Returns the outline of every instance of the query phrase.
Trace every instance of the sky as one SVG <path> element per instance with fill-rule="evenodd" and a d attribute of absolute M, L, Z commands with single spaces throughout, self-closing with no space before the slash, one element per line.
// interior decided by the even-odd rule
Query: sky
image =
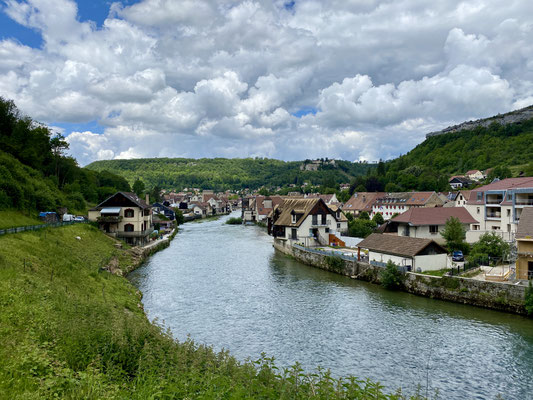
<path fill-rule="evenodd" d="M 82 166 L 99 159 L 154 157 L 263 157 L 291 160 L 323 157 L 370 161 L 393 158 L 408 151 L 424 140 L 425 134 L 463 121 L 487 117 L 533 104 L 533 1 L 529 0 L 292 0 L 253 1 L 155 0 L 119 1 L 91 0 L 0 0 L 0 96 L 14 101 L 22 112 L 67 137 L 71 153 Z"/>

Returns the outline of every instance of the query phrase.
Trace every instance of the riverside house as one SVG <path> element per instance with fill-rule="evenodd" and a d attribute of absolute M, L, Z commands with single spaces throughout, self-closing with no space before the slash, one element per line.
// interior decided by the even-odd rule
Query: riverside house
<path fill-rule="evenodd" d="M 89 221 L 98 222 L 100 228 L 110 235 L 114 237 L 122 239 L 132 245 L 143 245 L 149 242 L 149 235 L 153 232 L 151 206 L 148 203 L 148 195 L 145 201 L 139 198 L 135 193 L 125 192 L 118 192 L 88 211 Z"/>
<path fill-rule="evenodd" d="M 447 251 L 437 243 L 430 239 L 416 238 L 401 236 L 397 236 L 373 233 L 358 244 L 359 249 L 363 249 L 368 250 L 368 260 L 371 265 L 385 266 L 388 261 L 393 261 L 396 265 L 404 267 L 409 271 L 418 272 L 434 270 L 439 270 L 447 267 Z"/>
<path fill-rule="evenodd" d="M 520 220 L 516 234 L 517 250 L 516 275 L 516 279 L 533 279 L 533 208 L 527 208 L 522 211 Z"/>
<path fill-rule="evenodd" d="M 390 220 L 384 229 L 384 234 L 392 234 L 398 236 L 405 236 L 409 237 L 430 239 L 444 246 L 445 241 L 441 234 L 444 229 L 447 220 L 453 217 L 458 219 L 462 225 L 465 232 L 469 230 L 471 224 L 475 224 L 477 222 L 464 207 L 439 207 L 435 208 L 412 208 Z"/>
<path fill-rule="evenodd" d="M 329 234 L 336 232 L 337 221 L 335 215 L 327 206 L 321 198 L 313 198 L 311 199 L 285 199 L 283 203 L 276 206 L 268 217 L 268 232 L 274 237 L 275 241 L 281 242 L 282 245 L 288 247 L 300 242 L 306 247 L 322 245 L 328 245 L 330 241 Z"/>
<path fill-rule="evenodd" d="M 412 208 L 421 207 L 442 207 L 445 202 L 436 192 L 400 192 L 398 193 L 388 193 L 385 195 L 377 198 L 373 204 L 372 209 L 371 218 L 380 212 L 385 220 L 389 220 L 393 215 L 402 213 Z"/>

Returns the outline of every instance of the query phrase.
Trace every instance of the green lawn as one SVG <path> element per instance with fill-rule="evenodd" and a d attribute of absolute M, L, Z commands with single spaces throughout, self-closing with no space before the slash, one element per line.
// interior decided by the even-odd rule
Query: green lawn
<path fill-rule="evenodd" d="M 445 275 L 449 270 L 448 268 L 444 268 L 446 269 L 442 269 L 433 271 L 427 271 L 421 273 L 423 274 L 433 276 L 439 276 L 441 277 Z"/>
<path fill-rule="evenodd" d="M 80 224 L 64 227 L 0 236 L 0 398 L 19 399 L 284 399 L 404 399 L 403 395 L 384 395 L 381 385 L 371 381 L 348 378 L 340 380 L 331 377 L 327 370 L 308 375 L 297 366 L 287 369 L 277 369 L 272 360 L 264 356 L 255 362 L 240 363 L 226 352 L 215 353 L 211 348 L 188 341 L 178 344 L 169 334 L 147 320 L 142 309 L 140 294 L 128 280 L 101 270 L 114 257 L 122 267 L 131 262 L 130 251 L 115 248 L 114 241 L 90 225 Z"/>
<path fill-rule="evenodd" d="M 28 215 L 27 215 L 20 211 L 10 210 L 0 211 L 0 229 L 4 229 L 14 227 L 43 224 L 38 218 L 38 213 L 34 212 Z"/>

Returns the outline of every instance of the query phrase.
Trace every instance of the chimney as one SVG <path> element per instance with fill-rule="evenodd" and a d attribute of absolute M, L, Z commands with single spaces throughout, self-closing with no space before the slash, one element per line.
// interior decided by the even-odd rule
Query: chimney
<path fill-rule="evenodd" d="M 150 194 L 146 193 L 145 198 L 146 205 L 147 204 L 149 205 L 150 204 L 149 199 L 149 195 Z"/>

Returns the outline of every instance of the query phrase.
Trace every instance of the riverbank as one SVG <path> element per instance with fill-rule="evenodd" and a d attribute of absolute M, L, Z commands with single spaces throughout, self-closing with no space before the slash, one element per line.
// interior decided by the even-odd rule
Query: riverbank
<path fill-rule="evenodd" d="M 402 291 L 435 299 L 444 300 L 523 315 L 528 315 L 525 306 L 525 287 L 499 282 L 481 281 L 469 278 L 453 276 L 449 277 L 445 276 L 441 277 L 408 272 L 404 276 Z M 309 251 L 302 247 L 296 246 L 292 247 L 284 245 L 282 241 L 274 240 L 275 249 L 305 264 L 356 279 L 378 284 L 381 284 L 381 274 L 383 268 L 359 261 L 338 258 L 339 262 L 331 262 L 332 256 Z"/>
<path fill-rule="evenodd" d="M 142 399 L 155 397 L 182 398 L 365 398 L 371 394 L 389 399 L 403 398 L 391 395 L 383 395 L 379 385 L 369 381 L 331 379 L 324 371 L 315 376 L 303 374 L 298 368 L 276 370 L 271 359 L 264 357 L 256 362 L 239 362 L 226 352 L 215 352 L 209 347 L 197 345 L 192 341 L 176 342 L 169 333 L 149 322 L 143 311 L 140 293 L 126 278 L 107 272 L 112 261 L 123 274 L 138 263 L 133 250 L 108 237 L 90 225 L 81 224 L 66 227 L 9 235 L 0 238 L 0 360 L 0 393 L 6 398 L 69 398 L 100 399 L 117 398 Z M 151 247 L 144 256 L 157 249 Z"/>

